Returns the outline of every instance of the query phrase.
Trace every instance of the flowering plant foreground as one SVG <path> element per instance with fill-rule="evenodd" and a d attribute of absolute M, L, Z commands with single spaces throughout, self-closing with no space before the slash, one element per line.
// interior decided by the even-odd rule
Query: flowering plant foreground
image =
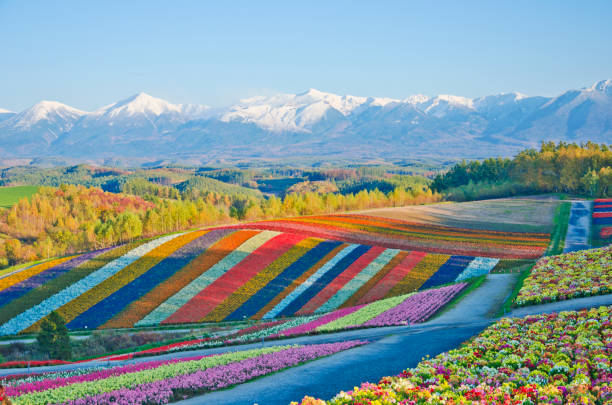
<path fill-rule="evenodd" d="M 408 369 L 398 376 L 384 378 L 377 384 L 365 383 L 351 391 L 339 393 L 335 398 L 327 402 L 306 396 L 299 405 L 335 405 L 358 404 L 366 405 L 418 404 L 612 404 L 612 375 L 610 359 L 612 349 L 611 306 L 597 309 L 527 317 L 522 319 L 504 318 L 458 349 L 444 353 L 432 359 L 425 359 L 413 369 Z"/>
<path fill-rule="evenodd" d="M 515 302 L 519 306 L 531 305 L 580 297 L 612 293 L 612 245 L 598 249 L 583 250 L 556 256 L 545 257 L 539 260 L 524 283 Z"/>
<path fill-rule="evenodd" d="M 344 342 L 306 345 L 279 346 L 220 354 L 211 356 L 202 356 L 160 361 L 145 362 L 131 365 L 108 368 L 94 367 L 90 369 L 26 376 L 22 379 L 12 377 L 3 383 L 8 386 L 7 392 L 15 404 L 125 404 L 160 404 L 174 401 L 239 384 L 249 380 L 312 360 L 365 344 L 365 341 L 348 341 Z"/>

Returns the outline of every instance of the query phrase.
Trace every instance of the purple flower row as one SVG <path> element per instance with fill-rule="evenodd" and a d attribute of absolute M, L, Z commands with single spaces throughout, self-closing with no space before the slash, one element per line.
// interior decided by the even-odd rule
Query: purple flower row
<path fill-rule="evenodd" d="M 228 387 L 308 361 L 312 360 L 367 343 L 363 341 L 346 341 L 348 342 L 330 343 L 296 347 L 228 364 L 215 367 L 189 374 L 140 385 L 130 389 L 123 389 L 93 396 L 89 396 L 64 403 L 72 405 L 95 405 L 104 403 L 129 404 L 161 404 Z"/>
<path fill-rule="evenodd" d="M 467 285 L 465 282 L 435 289 L 422 291 L 409 297 L 400 304 L 386 311 L 374 318 L 364 324 L 364 326 L 382 326 L 401 325 L 407 323 L 418 323 L 426 320 L 448 302 Z"/>
<path fill-rule="evenodd" d="M 101 250 L 90 252 L 66 261 L 56 266 L 52 267 L 37 274 L 13 285 L 3 290 L 0 296 L 0 307 L 14 300 L 19 298 L 34 289 L 40 287 L 49 281 L 54 279 L 65 273 L 66 273 L 77 267 L 87 261 L 112 249 L 113 248 L 107 248 Z"/>
<path fill-rule="evenodd" d="M 102 380 L 114 376 L 118 376 L 123 374 L 132 373 L 159 367 L 163 365 L 189 361 L 198 360 L 207 356 L 196 356 L 177 359 L 165 360 L 146 362 L 130 365 L 98 370 L 90 373 L 58 378 L 25 383 L 12 387 L 7 387 L 7 394 L 12 397 L 17 397 L 29 393 L 43 391 L 68 385 L 82 382 Z"/>

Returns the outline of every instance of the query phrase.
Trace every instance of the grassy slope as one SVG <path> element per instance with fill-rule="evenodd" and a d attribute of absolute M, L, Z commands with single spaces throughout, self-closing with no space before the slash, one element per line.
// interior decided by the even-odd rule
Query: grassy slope
<path fill-rule="evenodd" d="M 39 190 L 39 186 L 10 186 L 6 187 L 0 187 L 0 208 L 9 208 L 16 204 L 20 199 L 25 198 L 29 198 Z"/>
<path fill-rule="evenodd" d="M 547 256 L 556 255 L 562 253 L 564 246 L 565 236 L 566 236 L 571 206 L 571 202 L 560 202 L 555 211 L 554 224 L 553 230 L 551 234 L 551 242 L 545 254 Z"/>
<path fill-rule="evenodd" d="M 514 304 L 515 300 L 518 295 L 520 290 L 522 287 L 525 280 L 529 275 L 535 263 L 532 263 L 529 267 L 522 271 L 519 277 L 516 282 L 512 291 L 502 305 L 496 316 L 502 316 L 510 311 Z"/>

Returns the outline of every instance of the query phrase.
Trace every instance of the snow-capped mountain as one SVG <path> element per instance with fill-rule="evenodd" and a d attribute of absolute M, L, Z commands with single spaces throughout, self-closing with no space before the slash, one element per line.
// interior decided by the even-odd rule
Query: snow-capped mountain
<path fill-rule="evenodd" d="M 204 105 L 176 104 L 141 93 L 91 112 L 85 112 L 57 102 L 43 101 L 20 113 L 0 109 L 0 157 L 17 157 L 65 156 L 74 158 L 113 157 L 165 158 L 182 156 L 229 159 L 234 158 L 320 156 L 357 158 L 380 157 L 412 157 L 422 155 L 453 157 L 480 157 L 494 155 L 509 155 L 522 148 L 551 140 L 609 142 L 612 138 L 612 80 L 604 80 L 582 89 L 567 91 L 556 97 L 527 96 L 519 93 L 505 93 L 472 99 L 449 95 L 430 96 L 416 95 L 401 99 L 343 96 L 312 89 L 300 94 L 280 94 L 269 97 L 253 97 L 226 108 L 213 109 Z"/>
<path fill-rule="evenodd" d="M 15 115 L 15 113 L 11 111 L 6 109 L 0 108 L 0 121 L 2 121 L 11 117 Z"/>
<path fill-rule="evenodd" d="M 291 94 L 282 94 L 270 97 L 255 97 L 243 100 L 238 104 L 231 107 L 219 117 L 222 122 L 235 121 L 239 122 L 252 123 L 264 129 L 279 132 L 309 132 L 315 124 L 327 119 L 341 120 L 367 101 L 366 97 L 342 96 L 323 92 L 311 88 L 307 92 L 295 95 Z"/>
<path fill-rule="evenodd" d="M 61 103 L 53 101 L 42 101 L 37 103 L 30 108 L 16 115 L 12 118 L 10 123 L 12 126 L 21 130 L 28 130 L 38 126 L 44 126 L 49 128 L 53 128 L 60 132 L 64 132 L 70 129 L 74 123 L 82 116 L 87 113 L 77 109 Z"/>
<path fill-rule="evenodd" d="M 88 113 L 58 102 L 52 101 L 42 101 L 17 114 L 7 114 L 6 119 L 0 120 L 0 155 L 19 156 L 38 150 L 43 153 L 48 150 L 53 142 L 57 140 L 59 136 L 72 130 L 76 122 Z"/>

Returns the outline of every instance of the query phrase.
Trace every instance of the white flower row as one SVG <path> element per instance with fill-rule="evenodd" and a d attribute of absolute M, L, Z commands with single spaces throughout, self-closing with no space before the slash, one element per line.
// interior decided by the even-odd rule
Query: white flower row
<path fill-rule="evenodd" d="M 280 234 L 279 232 L 271 231 L 263 231 L 250 238 L 191 282 L 161 304 L 145 317 L 135 324 L 137 326 L 144 326 L 157 325 L 169 317 L 199 293 L 206 288 L 232 268 L 238 264 L 254 251 L 272 238 Z"/>
<path fill-rule="evenodd" d="M 295 318 L 281 324 L 277 325 L 248 334 L 239 337 L 231 340 L 233 342 L 246 342 L 268 337 L 278 334 L 285 330 L 299 326 L 307 323 L 319 318 L 319 315 L 311 315 L 307 316 L 303 316 L 298 318 Z"/>
<path fill-rule="evenodd" d="M 183 234 L 172 234 L 148 242 L 131 250 L 124 255 L 114 260 L 59 292 L 13 318 L 0 327 L 0 335 L 9 335 L 16 334 L 29 327 L 54 311 L 92 289 L 124 268 L 137 260 L 154 249 Z"/>
<path fill-rule="evenodd" d="M 480 276 L 488 273 L 496 266 L 499 261 L 499 258 L 477 257 L 469 263 L 469 264 L 464 270 L 464 271 L 459 274 L 455 280 L 457 282 Z"/>
<path fill-rule="evenodd" d="M 358 274 L 352 279 L 347 282 L 340 290 L 325 303 L 314 312 L 317 313 L 323 313 L 332 311 L 336 309 L 352 296 L 356 291 L 368 281 L 401 251 L 397 249 L 386 249 L 370 263 Z"/>
<path fill-rule="evenodd" d="M 355 249 L 360 245 L 352 244 L 342 250 L 313 274 L 304 282 L 289 294 L 271 310 L 263 316 L 263 319 L 270 319 L 275 317 L 289 305 L 294 300 L 326 273 L 330 270 L 342 259 Z"/>

